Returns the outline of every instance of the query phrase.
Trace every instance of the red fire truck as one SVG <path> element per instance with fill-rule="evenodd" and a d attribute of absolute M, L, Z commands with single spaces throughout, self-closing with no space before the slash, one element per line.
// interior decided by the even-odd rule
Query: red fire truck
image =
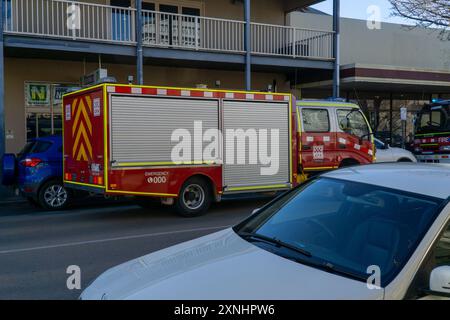
<path fill-rule="evenodd" d="M 212 202 L 237 193 L 263 193 L 287 190 L 302 182 L 310 175 L 340 167 L 374 162 L 375 153 L 371 129 L 359 107 L 353 104 L 330 101 L 297 101 L 291 94 L 142 86 L 111 84 L 103 84 L 65 95 L 63 99 L 64 119 L 64 183 L 69 187 L 109 195 L 124 195 L 157 199 L 167 205 L 174 205 L 182 216 L 195 216 L 205 213 Z"/>
<path fill-rule="evenodd" d="M 436 163 L 450 163 L 450 100 L 437 100 L 432 103 L 424 106 L 424 107 L 420 112 L 416 120 L 416 125 L 414 145 L 414 152 L 419 162 Z"/>

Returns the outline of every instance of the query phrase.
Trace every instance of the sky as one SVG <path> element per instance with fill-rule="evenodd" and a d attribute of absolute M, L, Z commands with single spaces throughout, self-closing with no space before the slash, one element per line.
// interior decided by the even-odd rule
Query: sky
<path fill-rule="evenodd" d="M 375 6 L 379 7 L 380 17 L 380 21 L 385 22 L 405 24 L 413 24 L 410 20 L 403 19 L 398 17 L 391 17 L 391 6 L 388 0 L 341 0 L 341 16 L 343 17 L 360 19 L 365 20 L 372 14 L 366 12 L 370 6 Z M 332 14 L 333 2 L 332 0 L 327 0 L 323 2 L 313 6 L 313 8 L 323 11 L 327 13 Z"/>

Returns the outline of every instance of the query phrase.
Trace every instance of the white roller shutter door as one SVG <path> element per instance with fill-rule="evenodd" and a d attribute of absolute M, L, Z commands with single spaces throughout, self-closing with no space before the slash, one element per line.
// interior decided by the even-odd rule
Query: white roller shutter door
<path fill-rule="evenodd" d="M 219 129 L 219 100 L 214 100 L 158 97 L 150 97 L 111 95 L 111 159 L 114 166 L 133 163 L 172 163 L 171 155 L 173 148 L 179 143 L 171 141 L 172 133 L 178 129 L 188 129 L 193 140 L 194 134 L 194 125 L 195 121 L 201 121 L 203 126 L 203 132 L 209 129 Z"/>
<path fill-rule="evenodd" d="M 223 115 L 224 137 L 225 147 L 224 184 L 228 189 L 244 187 L 251 187 L 281 185 L 289 186 L 290 182 L 290 160 L 289 113 L 289 103 L 285 102 L 278 103 L 274 102 L 227 101 L 223 102 Z M 235 146 L 234 154 L 235 161 L 234 164 L 229 163 L 230 148 L 235 144 L 227 137 L 227 130 L 232 130 L 241 129 L 245 131 L 254 129 L 258 133 L 263 129 L 267 129 L 268 156 L 271 156 L 271 130 L 279 130 L 279 152 L 278 173 L 271 175 L 262 175 L 262 169 L 271 165 L 263 165 L 259 156 L 259 151 L 262 141 L 259 141 L 257 150 L 249 147 L 248 142 L 245 148 L 246 152 L 239 151 Z M 249 164 L 249 160 L 251 156 L 258 158 L 258 164 Z M 247 163 L 245 164 L 238 164 L 238 158 Z"/>

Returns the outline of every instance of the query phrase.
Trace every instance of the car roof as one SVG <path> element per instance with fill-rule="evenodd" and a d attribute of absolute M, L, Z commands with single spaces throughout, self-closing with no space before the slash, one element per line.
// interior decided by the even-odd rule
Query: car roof
<path fill-rule="evenodd" d="M 444 164 L 425 164 L 403 163 L 384 163 L 382 164 L 376 164 L 352 167 L 342 169 L 324 174 L 323 177 L 333 178 L 369 184 L 429 196 L 444 199 L 450 198 L 450 165 Z"/>

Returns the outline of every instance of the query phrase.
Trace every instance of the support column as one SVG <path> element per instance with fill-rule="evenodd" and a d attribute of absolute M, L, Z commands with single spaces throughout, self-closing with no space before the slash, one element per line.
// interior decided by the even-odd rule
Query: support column
<path fill-rule="evenodd" d="M 142 0 L 136 0 L 136 34 L 137 50 L 136 55 L 137 59 L 136 63 L 137 67 L 137 83 L 138 85 L 142 85 L 144 84 L 143 73 L 143 36 L 142 27 L 143 23 L 142 18 Z"/>
<path fill-rule="evenodd" d="M 335 60 L 334 66 L 333 85 L 333 98 L 340 98 L 340 0 L 333 0 L 333 29 L 334 33 L 333 42 L 333 53 Z"/>
<path fill-rule="evenodd" d="M 245 14 L 245 39 L 246 61 L 245 74 L 246 82 L 246 89 L 247 91 L 251 91 L 251 54 L 252 50 L 251 41 L 251 0 L 245 0 L 244 8 Z"/>
<path fill-rule="evenodd" d="M 391 92 L 389 97 L 390 101 L 389 121 L 390 123 L 390 144 L 393 145 L 393 127 L 394 129 L 393 122 L 393 109 L 394 105 L 393 100 L 393 93 Z"/>
<path fill-rule="evenodd" d="M 4 1 L 0 0 L 0 159 L 5 152 L 6 139 L 5 138 L 5 116 L 4 95 L 4 38 L 3 34 L 4 24 L 4 11 L 6 11 L 4 7 Z"/>

